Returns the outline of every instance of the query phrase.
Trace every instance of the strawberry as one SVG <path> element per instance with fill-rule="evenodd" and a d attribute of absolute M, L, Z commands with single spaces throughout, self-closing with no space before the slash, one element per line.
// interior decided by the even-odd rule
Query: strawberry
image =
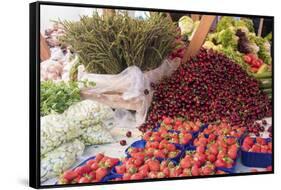
<path fill-rule="evenodd" d="M 89 183 L 91 181 L 86 177 L 81 177 L 78 182 L 79 183 Z"/>
<path fill-rule="evenodd" d="M 78 176 L 77 172 L 71 170 L 67 170 L 69 171 L 65 171 L 63 174 L 63 177 L 66 181 L 70 182 Z"/>
<path fill-rule="evenodd" d="M 218 167 L 226 167 L 226 164 L 224 160 L 223 159 L 219 159 L 215 161 L 215 166 Z"/>
<path fill-rule="evenodd" d="M 131 174 L 127 173 L 124 174 L 122 179 L 125 180 L 130 180 L 131 178 Z"/>
<path fill-rule="evenodd" d="M 261 145 L 266 145 L 266 140 L 260 137 L 257 137 L 256 140 L 257 143 Z"/>
<path fill-rule="evenodd" d="M 166 147 L 168 151 L 175 151 L 176 150 L 176 146 L 174 144 L 168 143 Z"/>
<path fill-rule="evenodd" d="M 139 180 L 143 179 L 143 177 L 141 173 L 136 173 L 132 175 L 131 175 L 130 179 L 133 180 Z"/>
<path fill-rule="evenodd" d="M 192 165 L 191 160 L 186 158 L 185 158 L 180 161 L 180 165 L 183 169 L 188 168 L 190 168 Z"/>
<path fill-rule="evenodd" d="M 158 160 L 150 160 L 146 163 L 148 163 L 149 170 L 153 172 L 158 172 L 160 169 L 160 164 Z"/>
<path fill-rule="evenodd" d="M 119 165 L 121 166 L 116 166 L 115 169 L 117 174 L 124 174 L 126 172 L 126 168 L 125 165 Z"/>
<path fill-rule="evenodd" d="M 98 168 L 96 171 L 96 179 L 97 181 L 101 181 L 107 174 L 107 169 L 105 168 Z"/>
<path fill-rule="evenodd" d="M 98 153 L 95 158 L 95 161 L 98 163 L 104 156 L 104 154 L 100 153 Z"/>
<path fill-rule="evenodd" d="M 192 165 L 191 172 L 192 176 L 199 176 L 200 174 L 200 170 L 198 166 L 194 165 L 193 167 Z"/>

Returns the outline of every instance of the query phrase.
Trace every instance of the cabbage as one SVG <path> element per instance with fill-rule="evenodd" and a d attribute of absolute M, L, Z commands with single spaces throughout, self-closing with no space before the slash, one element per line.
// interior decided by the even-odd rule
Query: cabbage
<path fill-rule="evenodd" d="M 184 16 L 180 18 L 178 24 L 181 30 L 181 35 L 189 34 L 193 31 L 194 25 L 193 21 L 190 17 L 186 16 Z"/>

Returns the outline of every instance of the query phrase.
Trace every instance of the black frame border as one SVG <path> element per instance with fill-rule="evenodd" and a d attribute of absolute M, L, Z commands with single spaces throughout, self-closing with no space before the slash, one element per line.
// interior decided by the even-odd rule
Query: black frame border
<path fill-rule="evenodd" d="M 29 57 L 30 61 L 29 68 L 29 137 L 29 186 L 37 189 L 48 188 L 72 187 L 101 185 L 106 185 L 130 183 L 157 182 L 175 180 L 197 179 L 223 177 L 243 176 L 267 174 L 274 174 L 275 167 L 274 166 L 274 154 L 275 150 L 274 145 L 274 117 L 274 68 L 274 16 L 264 15 L 256 15 L 214 12 L 195 11 L 183 10 L 175 10 L 151 8 L 104 5 L 100 5 L 76 3 L 55 2 L 45 1 L 38 1 L 29 4 Z M 194 14 L 217 15 L 228 16 L 247 17 L 254 18 L 259 17 L 272 19 L 272 53 L 271 51 L 272 59 L 272 111 L 272 140 L 273 144 L 272 161 L 272 171 L 271 171 L 240 173 L 204 176 L 178 177 L 173 178 L 153 179 L 134 180 L 122 181 L 116 181 L 92 183 L 78 184 L 45 185 L 41 185 L 40 178 L 40 5 L 61 6 L 91 8 L 99 8 L 129 10 L 164 12 L 179 13 Z"/>

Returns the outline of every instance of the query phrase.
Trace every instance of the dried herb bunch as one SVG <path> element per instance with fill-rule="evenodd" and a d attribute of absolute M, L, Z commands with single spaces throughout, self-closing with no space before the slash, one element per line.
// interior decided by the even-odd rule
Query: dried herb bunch
<path fill-rule="evenodd" d="M 81 64 L 83 64 L 88 72 L 104 74 L 115 74 L 119 73 L 128 67 L 133 65 L 137 66 L 143 71 L 151 70 L 159 66 L 161 62 L 173 48 L 175 37 L 177 33 L 176 25 L 166 17 L 160 14 L 156 13 L 151 14 L 147 20 L 140 20 L 129 17 L 126 13 L 122 15 L 118 14 L 113 16 L 99 16 L 96 12 L 91 16 L 82 16 L 79 21 L 74 22 L 66 21 L 59 21 L 65 31 L 65 35 L 60 38 L 60 40 L 63 44 L 70 45 L 78 55 Z"/>

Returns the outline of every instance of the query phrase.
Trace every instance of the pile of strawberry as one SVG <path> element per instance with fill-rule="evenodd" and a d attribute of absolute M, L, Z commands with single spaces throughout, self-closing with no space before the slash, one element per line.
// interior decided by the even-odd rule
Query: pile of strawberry
<path fill-rule="evenodd" d="M 169 117 L 165 117 L 164 115 L 163 120 L 164 121 L 160 123 L 160 128 L 164 128 L 168 130 L 182 131 L 186 132 L 190 132 L 194 133 L 199 131 L 202 124 L 200 121 L 192 122 L 193 121 L 188 121 L 182 118 L 177 118 L 173 119 Z"/>
<path fill-rule="evenodd" d="M 162 178 L 180 177 L 193 176 L 205 175 L 220 174 L 224 174 L 224 171 L 215 171 L 215 166 L 208 162 L 203 166 L 191 165 L 191 161 L 189 164 L 188 160 L 192 160 L 191 154 L 186 156 L 179 165 L 177 165 L 171 161 L 165 160 L 161 162 L 157 159 L 153 159 L 141 160 L 133 158 L 125 158 L 121 165 L 116 166 L 114 172 L 120 176 L 116 178 L 115 177 L 114 181 L 127 180 L 136 180 Z"/>
<path fill-rule="evenodd" d="M 170 172 L 171 174 L 173 173 L 172 168 L 176 168 L 173 162 L 165 160 L 165 161 L 160 162 L 159 160 L 151 158 L 144 160 L 145 159 L 129 158 L 125 158 L 122 162 L 122 164 L 115 167 L 115 173 L 121 175 L 115 179 L 114 178 L 115 181 L 126 180 L 137 180 L 146 179 L 161 178 L 170 177 Z"/>
<path fill-rule="evenodd" d="M 60 178 L 59 183 L 62 184 L 86 183 L 99 182 L 101 182 L 104 178 L 104 177 L 108 175 L 112 168 L 119 163 L 119 159 L 106 156 L 104 154 L 98 153 L 95 158 L 89 160 L 84 164 L 78 167 L 73 170 L 68 170 L 63 173 Z"/>
<path fill-rule="evenodd" d="M 208 135 L 213 134 L 219 136 L 227 136 L 239 138 L 246 132 L 246 127 L 232 126 L 224 122 L 220 122 L 219 124 L 212 124 L 208 125 L 208 127 L 204 129 L 202 133 Z"/>
<path fill-rule="evenodd" d="M 214 164 L 216 168 L 232 168 L 234 165 L 238 154 L 239 146 L 237 139 L 233 137 L 217 136 L 213 134 L 208 135 L 208 138 L 205 134 L 200 134 L 194 141 L 195 146 L 198 159 L 198 163 L 197 164 L 201 165 L 205 163 L 205 162 L 209 162 Z"/>
<path fill-rule="evenodd" d="M 149 158 L 168 159 L 172 159 L 178 156 L 181 152 L 181 150 L 177 148 L 175 144 L 170 143 L 166 140 L 164 139 L 159 142 L 157 141 L 150 141 L 146 142 L 145 147 L 143 148 L 130 147 L 127 152 L 132 157 L 137 159 L 141 159 L 143 160 Z"/>
<path fill-rule="evenodd" d="M 245 151 L 249 152 L 264 153 L 272 153 L 272 142 L 267 142 L 266 139 L 259 137 L 255 138 L 255 139 L 251 137 L 247 136 L 244 140 L 242 146 L 242 150 Z"/>
<path fill-rule="evenodd" d="M 184 145 L 186 145 L 190 143 L 193 137 L 192 134 L 186 131 L 183 131 L 179 133 L 175 132 L 168 131 L 167 129 L 160 127 L 158 131 L 148 131 L 144 133 L 143 138 L 145 141 L 149 141 L 166 142 Z"/>

